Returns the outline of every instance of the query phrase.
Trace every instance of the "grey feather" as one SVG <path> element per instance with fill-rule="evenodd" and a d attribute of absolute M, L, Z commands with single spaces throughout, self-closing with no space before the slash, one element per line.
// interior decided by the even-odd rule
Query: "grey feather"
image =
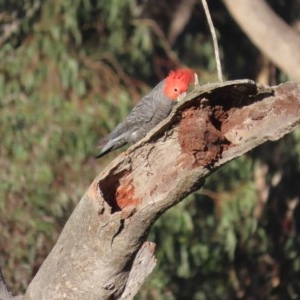
<path fill-rule="evenodd" d="M 165 118 L 168 116 L 175 102 L 168 98 L 163 92 L 164 84 L 164 80 L 155 86 L 153 90 L 142 98 L 132 110 L 125 120 L 121 123 L 117 125 L 115 129 L 99 143 L 104 145 L 100 154 L 95 157 L 98 158 L 103 156 L 111 151 L 119 148 L 128 143 L 135 143 L 141 139 L 153 128 Z"/>

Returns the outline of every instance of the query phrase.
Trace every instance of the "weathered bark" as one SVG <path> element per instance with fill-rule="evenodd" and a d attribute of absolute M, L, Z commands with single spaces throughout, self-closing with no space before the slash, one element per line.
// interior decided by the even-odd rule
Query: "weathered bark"
<path fill-rule="evenodd" d="M 125 289 L 120 299 L 124 300 L 127 299 L 132 299 L 137 293 L 143 283 L 154 268 L 156 264 L 155 253 L 154 255 L 155 249 L 155 244 L 153 243 L 146 242 L 138 252 L 131 269 L 128 278 Z"/>
<path fill-rule="evenodd" d="M 293 80 L 300 81 L 300 37 L 296 30 L 289 26 L 278 16 L 274 12 L 264 0 L 223 0 L 226 6 L 232 16 L 249 38 L 273 63 L 290 76 Z"/>
<path fill-rule="evenodd" d="M 268 140 L 276 140 L 292 130 L 300 123 L 300 84 L 286 83 L 274 88 L 258 86 L 252 81 L 243 80 L 216 84 L 209 84 L 197 88 L 182 102 L 175 107 L 170 116 L 154 129 L 142 140 L 120 155 L 98 175 L 77 206 L 64 228 L 56 244 L 29 286 L 24 298 L 34 300 L 53 299 L 131 299 L 139 286 L 155 265 L 153 245 L 145 244 L 148 231 L 157 218 L 168 209 L 202 186 L 206 177 L 219 167 Z M 138 268 L 143 275 L 139 275 Z"/>

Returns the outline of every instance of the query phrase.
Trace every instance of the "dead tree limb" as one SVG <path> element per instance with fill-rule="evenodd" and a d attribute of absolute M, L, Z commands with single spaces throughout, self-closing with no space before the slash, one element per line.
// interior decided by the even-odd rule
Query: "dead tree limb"
<path fill-rule="evenodd" d="M 155 265 L 152 246 L 148 244 L 146 254 L 142 253 L 147 234 L 155 220 L 169 208 L 179 202 L 192 192 L 202 187 L 206 177 L 222 165 L 254 148 L 268 140 L 277 140 L 294 129 L 300 122 L 300 85 L 295 83 L 286 83 L 276 87 L 257 86 L 254 82 L 247 80 L 236 81 L 205 85 L 197 88 L 182 102 L 176 106 L 169 117 L 154 129 L 142 140 L 120 155 L 97 176 L 77 206 L 64 228 L 57 242 L 29 286 L 24 298 L 33 300 L 64 299 L 131 299 L 139 286 Z M 133 267 L 140 271 L 130 272 Z"/>
<path fill-rule="evenodd" d="M 264 0 L 224 0 L 224 3 L 232 16 L 253 43 L 282 70 L 288 74 L 293 80 L 300 81 L 300 37 L 297 31 L 284 22 L 270 7 Z"/>

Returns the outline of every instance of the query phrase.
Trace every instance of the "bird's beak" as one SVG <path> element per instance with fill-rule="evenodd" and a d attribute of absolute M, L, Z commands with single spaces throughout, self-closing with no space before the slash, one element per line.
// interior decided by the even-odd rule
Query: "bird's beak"
<path fill-rule="evenodd" d="M 195 87 L 197 85 L 199 85 L 198 75 L 195 73 L 194 74 L 194 83 Z"/>
<path fill-rule="evenodd" d="M 182 100 L 186 97 L 187 92 L 185 92 L 181 94 L 177 97 L 177 102 L 178 102 Z"/>

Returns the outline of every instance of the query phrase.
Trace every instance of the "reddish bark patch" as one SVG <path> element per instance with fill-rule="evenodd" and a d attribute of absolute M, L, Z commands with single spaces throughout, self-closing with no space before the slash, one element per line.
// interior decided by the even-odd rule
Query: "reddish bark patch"
<path fill-rule="evenodd" d="M 213 112 L 214 119 L 221 124 L 222 123 L 226 120 L 227 120 L 228 116 L 228 112 L 224 110 L 222 106 L 218 105 L 219 106 L 215 106 Z M 219 125 L 218 127 L 220 127 Z"/>
<path fill-rule="evenodd" d="M 209 166 L 221 156 L 224 147 L 227 143 L 226 139 L 223 136 L 218 128 L 221 126 L 221 121 L 215 118 L 215 114 L 219 116 L 223 121 L 226 117 L 221 109 L 217 109 L 216 107 L 213 113 L 207 106 L 206 108 L 200 109 L 190 108 L 183 113 L 183 117 L 180 122 L 178 136 L 179 143 L 183 152 L 193 156 L 195 161 L 195 165 Z"/>
<path fill-rule="evenodd" d="M 99 184 L 99 191 L 101 194 L 104 200 L 111 208 L 111 213 L 114 213 L 121 210 L 121 209 L 116 201 L 115 194 L 116 196 L 116 191 L 119 185 L 119 180 L 124 176 L 126 176 L 126 170 L 123 170 L 125 171 L 119 173 L 113 174 L 111 174 L 103 180 L 99 181 L 98 186 Z"/>
<path fill-rule="evenodd" d="M 258 110 L 254 107 L 248 106 L 242 109 L 238 109 L 234 108 L 227 112 L 229 116 L 222 124 L 221 130 L 223 135 L 227 135 L 225 134 L 233 128 L 243 128 L 249 126 L 245 124 L 245 120 L 250 119 L 254 121 L 258 121 L 264 119 L 267 113 L 268 109 L 269 109 L 267 105 L 260 105 Z M 250 127 L 252 125 L 250 124 L 249 124 Z"/>
<path fill-rule="evenodd" d="M 299 92 L 300 89 L 295 89 L 295 83 L 286 83 L 282 85 L 279 85 L 276 89 L 276 96 L 279 97 L 284 97 L 284 101 L 277 101 L 274 107 L 273 108 L 274 113 L 278 115 L 283 113 L 289 115 L 294 115 L 296 111 L 300 110 L 299 106 L 299 102 L 295 101 L 297 91 Z"/>
<path fill-rule="evenodd" d="M 115 193 L 116 201 L 117 205 L 122 209 L 129 206 L 134 207 L 138 206 L 141 202 L 141 200 L 135 196 L 135 187 L 132 179 L 131 177 L 130 179 L 128 175 L 125 175 L 124 177 L 120 179 L 120 183 L 116 190 L 116 195 Z"/>
<path fill-rule="evenodd" d="M 121 211 L 125 213 L 124 218 L 128 215 L 129 216 L 133 213 L 134 209 L 141 203 L 140 199 L 135 196 L 135 187 L 132 179 L 130 176 L 132 172 L 124 170 L 125 171 L 119 173 L 111 174 L 102 181 L 98 182 L 100 192 L 102 196 L 105 201 L 111 208 L 111 213 L 113 213 Z M 122 210 L 126 208 L 126 211 Z"/>

